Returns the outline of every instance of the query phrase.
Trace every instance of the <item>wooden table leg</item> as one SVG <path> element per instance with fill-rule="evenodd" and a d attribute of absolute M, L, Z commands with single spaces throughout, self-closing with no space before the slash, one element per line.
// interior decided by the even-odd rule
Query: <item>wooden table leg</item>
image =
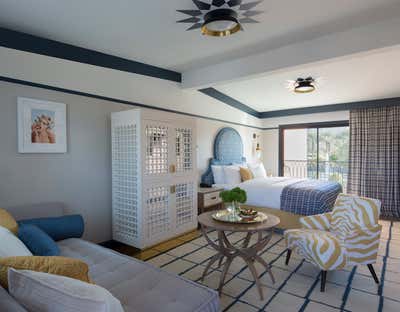
<path fill-rule="evenodd" d="M 256 269 L 253 263 L 250 259 L 247 259 L 246 262 L 248 266 L 248 267 L 252 274 L 254 279 L 257 286 L 260 297 L 260 300 L 263 300 L 264 296 L 263 295 L 262 285 L 259 279 L 259 277 Z"/>
<path fill-rule="evenodd" d="M 224 283 L 231 264 L 236 257 L 239 256 L 245 261 L 256 283 L 261 300 L 264 298 L 262 288 L 263 284 L 261 283 L 260 278 L 254 265 L 255 260 L 256 261 L 260 262 L 265 268 L 269 274 L 273 283 L 275 283 L 275 280 L 271 270 L 271 267 L 259 254 L 266 246 L 272 238 L 272 232 L 271 232 L 263 238 L 262 232 L 258 232 L 258 238 L 257 242 L 249 247 L 249 245 L 253 232 L 248 232 L 244 241 L 241 247 L 231 244 L 224 231 L 218 231 L 218 244 L 209 238 L 206 227 L 202 225 L 201 228 L 203 235 L 211 247 L 217 251 L 217 254 L 212 257 L 204 270 L 201 280 L 206 276 L 209 270 L 214 263 L 219 260 L 219 267 L 226 256 L 227 259 L 220 277 L 218 289 L 219 294 L 221 295 Z"/>
<path fill-rule="evenodd" d="M 219 254 L 217 254 L 213 256 L 208 263 L 202 275 L 201 280 L 202 281 L 204 281 L 204 278 L 207 274 L 209 270 L 213 263 L 214 263 L 218 260 L 222 260 L 220 259 L 223 258 L 223 255 Z"/>
<path fill-rule="evenodd" d="M 271 267 L 267 262 L 258 255 L 257 255 L 255 259 L 264 266 L 267 272 L 268 272 L 273 283 L 274 285 L 275 283 L 275 279 L 272 272 Z"/>
<path fill-rule="evenodd" d="M 221 275 L 219 285 L 218 292 L 221 297 L 222 291 L 222 290 L 225 280 L 227 274 L 230 266 L 234 258 L 228 257 L 226 263 L 225 263 L 223 271 Z"/>

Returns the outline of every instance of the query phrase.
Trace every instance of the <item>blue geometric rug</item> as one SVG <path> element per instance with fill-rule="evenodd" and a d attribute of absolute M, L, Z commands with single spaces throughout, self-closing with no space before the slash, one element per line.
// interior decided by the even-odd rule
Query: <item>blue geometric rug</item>
<path fill-rule="evenodd" d="M 361 266 L 346 270 L 328 272 L 326 288 L 326 293 L 321 293 L 319 287 L 320 271 L 314 266 L 293 254 L 289 266 L 285 265 L 286 248 L 285 243 L 281 235 L 275 233 L 268 247 L 261 253 L 264 260 L 271 264 L 276 283 L 272 283 L 262 266 L 255 264 L 263 284 L 264 300 L 260 300 L 257 289 L 250 273 L 242 259 L 235 259 L 228 273 L 221 298 L 222 311 L 234 312 L 239 311 L 276 311 L 289 312 L 293 311 L 320 312 L 348 311 L 363 312 L 400 312 L 400 222 L 380 221 L 383 226 L 378 260 L 374 267 L 381 282 L 379 286 L 375 284 L 366 266 Z M 148 261 L 166 270 L 180 275 L 214 289 L 217 289 L 222 268 L 213 267 L 203 282 L 199 281 L 203 271 L 209 260 L 215 253 L 213 249 L 208 247 L 204 237 L 200 237 L 155 257 Z M 235 233 L 229 235 L 229 241 L 239 243 L 244 239 L 243 234 Z M 216 232 L 209 235 L 216 240 Z"/>

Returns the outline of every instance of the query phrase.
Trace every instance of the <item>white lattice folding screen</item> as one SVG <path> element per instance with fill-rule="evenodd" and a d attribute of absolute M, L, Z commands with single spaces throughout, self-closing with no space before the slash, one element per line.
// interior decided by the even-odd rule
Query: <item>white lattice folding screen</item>
<path fill-rule="evenodd" d="M 193 138 L 192 133 L 192 129 L 188 128 L 175 128 L 176 134 L 175 152 L 176 156 L 176 168 L 177 172 L 184 172 L 188 171 L 193 170 L 193 154 L 192 156 L 193 151 L 192 138 Z"/>
<path fill-rule="evenodd" d="M 193 199 L 194 197 L 194 182 L 189 182 L 187 183 L 180 183 L 176 185 L 176 224 L 177 228 L 188 225 L 193 223 L 196 213 Z"/>
<path fill-rule="evenodd" d="M 168 149 L 169 146 L 168 141 L 168 126 L 150 125 L 146 125 L 145 128 L 146 145 L 145 168 L 145 175 L 151 175 L 164 174 L 168 173 L 168 158 L 169 154 Z"/>
<path fill-rule="evenodd" d="M 151 239 L 170 232 L 171 228 L 170 205 L 170 188 L 167 186 L 159 186 L 157 187 L 153 187 L 146 189 L 146 221 L 147 237 Z"/>
<path fill-rule="evenodd" d="M 112 114 L 112 150 L 113 234 L 114 239 L 139 248 L 144 248 L 196 228 L 197 224 L 197 185 L 195 147 L 195 129 L 192 123 L 175 118 L 167 121 L 156 121 L 151 114 L 151 120 L 140 110 L 132 110 Z"/>
<path fill-rule="evenodd" d="M 112 186 L 113 224 L 113 235 L 115 239 L 124 242 L 131 242 L 137 240 L 139 235 L 138 224 L 138 164 L 137 160 L 138 154 L 138 146 L 137 125 L 133 124 L 121 124 L 115 125 L 112 129 Z"/>

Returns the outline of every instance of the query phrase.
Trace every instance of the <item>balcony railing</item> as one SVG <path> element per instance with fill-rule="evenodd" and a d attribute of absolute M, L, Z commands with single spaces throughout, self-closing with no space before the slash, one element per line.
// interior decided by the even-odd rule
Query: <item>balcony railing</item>
<path fill-rule="evenodd" d="M 284 176 L 290 177 L 320 179 L 326 181 L 335 181 L 341 184 L 344 191 L 346 190 L 348 173 L 348 162 L 344 161 L 319 161 L 317 164 L 317 161 L 299 160 L 284 160 Z"/>

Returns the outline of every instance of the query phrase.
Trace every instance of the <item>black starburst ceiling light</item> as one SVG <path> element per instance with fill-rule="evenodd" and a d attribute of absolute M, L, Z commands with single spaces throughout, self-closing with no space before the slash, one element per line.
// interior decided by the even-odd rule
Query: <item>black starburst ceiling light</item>
<path fill-rule="evenodd" d="M 192 10 L 176 10 L 191 17 L 181 20 L 177 23 L 187 23 L 192 24 L 187 30 L 201 29 L 202 34 L 210 36 L 224 37 L 235 33 L 243 29 L 242 24 L 251 23 L 259 23 L 253 17 L 262 13 L 264 11 L 252 10 L 263 0 L 244 3 L 246 2 L 242 0 L 212 0 L 206 1 L 192 0 L 198 9 Z"/>

